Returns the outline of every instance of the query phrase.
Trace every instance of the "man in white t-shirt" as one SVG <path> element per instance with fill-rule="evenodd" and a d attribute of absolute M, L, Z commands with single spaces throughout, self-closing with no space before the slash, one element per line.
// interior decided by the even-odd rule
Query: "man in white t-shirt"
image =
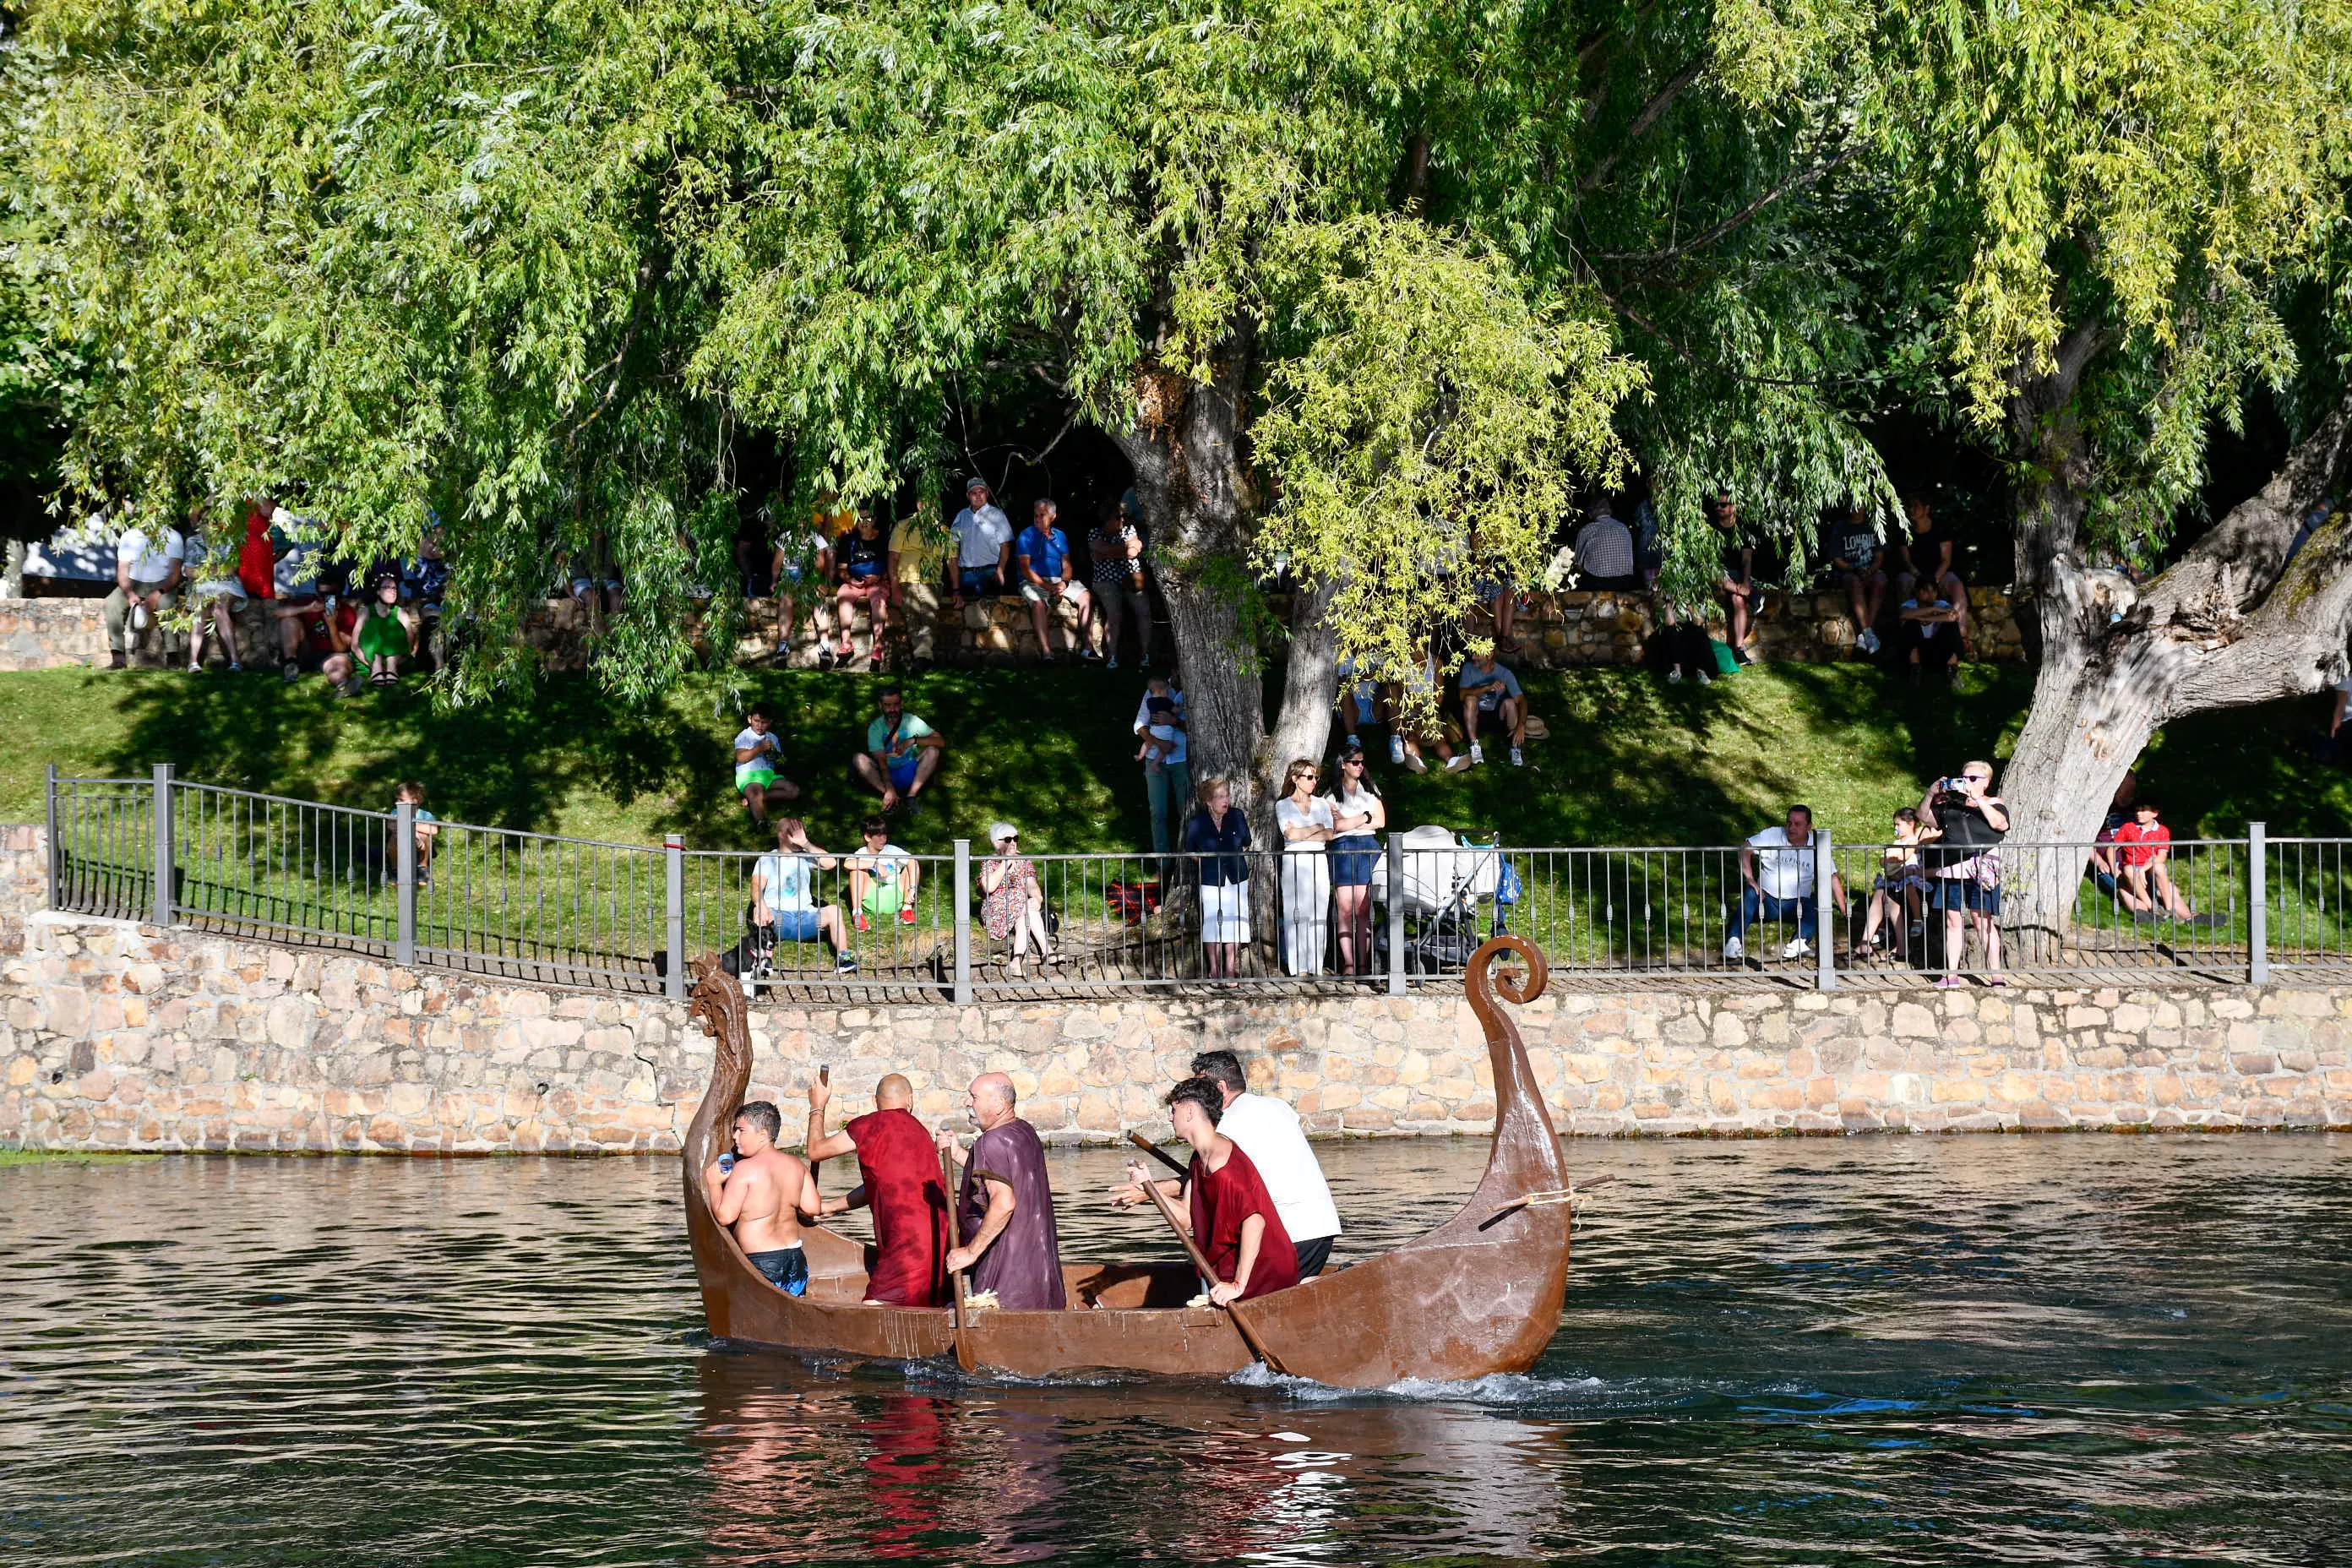
<path fill-rule="evenodd" d="M 858 967 L 847 942 L 839 909 L 828 899 L 821 899 L 816 879 L 819 872 L 836 870 L 841 861 L 813 843 L 799 818 L 783 818 L 777 826 L 778 849 L 754 861 L 749 883 L 749 917 L 756 969 L 762 973 L 771 971 L 773 951 L 780 942 L 803 942 L 821 938 L 835 950 L 836 973 L 854 974 Z"/>
<path fill-rule="evenodd" d="M 1739 909 L 1732 922 L 1723 950 L 1727 962 L 1738 962 L 1745 958 L 1744 935 L 1759 920 L 1783 923 L 1794 918 L 1800 931 L 1782 950 L 1784 959 L 1801 958 L 1811 951 L 1817 922 L 1815 869 L 1816 849 L 1811 808 L 1801 805 L 1790 807 L 1783 826 L 1764 830 L 1748 838 L 1740 850 L 1740 868 L 1744 886 Z M 1832 868 L 1831 889 L 1835 909 L 1843 915 L 1848 905 L 1841 877 Z"/>
<path fill-rule="evenodd" d="M 1237 1057 L 1228 1050 L 1212 1050 L 1193 1057 L 1191 1072 L 1217 1085 L 1224 1104 L 1216 1130 L 1240 1146 L 1257 1171 L 1296 1248 L 1298 1277 L 1303 1281 L 1321 1274 L 1342 1227 L 1327 1182 L 1294 1109 L 1278 1099 L 1251 1093 Z M 1145 1200 L 1139 1187 L 1115 1194 L 1116 1201 L 1126 1205 Z M 1162 1187 L 1181 1186 L 1171 1181 Z"/>
<path fill-rule="evenodd" d="M 104 601 L 102 612 L 110 652 L 110 668 L 127 667 L 128 637 L 144 630 L 153 618 L 171 609 L 184 575 L 186 547 L 184 536 L 177 528 L 133 525 L 121 531 L 115 542 L 115 589 Z"/>
<path fill-rule="evenodd" d="M 1004 594 L 1011 578 L 1011 560 L 1014 531 L 1005 512 L 991 503 L 989 485 L 976 475 L 968 481 L 966 489 L 967 506 L 958 513 L 953 524 L 958 544 L 958 553 L 955 603 L 960 610 L 967 599 Z"/>

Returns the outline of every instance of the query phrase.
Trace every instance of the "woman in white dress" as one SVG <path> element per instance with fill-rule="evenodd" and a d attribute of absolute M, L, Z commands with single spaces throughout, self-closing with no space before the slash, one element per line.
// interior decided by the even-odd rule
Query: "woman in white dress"
<path fill-rule="evenodd" d="M 1283 906 L 1282 940 L 1286 970 L 1294 975 L 1323 973 L 1329 931 L 1330 877 L 1327 846 L 1334 835 L 1331 805 L 1313 793 L 1320 773 L 1315 763 L 1303 758 L 1291 762 L 1285 776 L 1284 793 L 1275 807 L 1276 825 L 1284 842 L 1281 879 Z"/>

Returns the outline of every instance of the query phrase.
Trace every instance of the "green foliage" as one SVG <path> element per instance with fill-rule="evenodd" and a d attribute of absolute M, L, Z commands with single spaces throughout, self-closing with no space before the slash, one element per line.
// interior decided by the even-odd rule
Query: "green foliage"
<path fill-rule="evenodd" d="M 1339 653 L 1369 669 L 1417 668 L 1423 627 L 1460 624 L 1479 574 L 1468 563 L 1525 581 L 1538 575 L 1556 522 L 1567 510 L 1572 471 L 1615 485 L 1625 462 L 1612 420 L 1619 404 L 1643 385 L 1642 367 L 1612 353 L 1606 318 L 1569 316 L 1528 303 L 1511 269 L 1489 254 L 1469 252 L 1409 218 L 1370 218 L 1285 238 L 1307 254 L 1276 263 L 1276 274 L 1307 273 L 1299 311 L 1317 320 L 1306 351 L 1272 369 L 1255 438 L 1260 463 L 1279 482 L 1279 498 L 1256 544 L 1263 564 L 1283 554 L 1300 577 L 1339 584 L 1331 605 Z"/>

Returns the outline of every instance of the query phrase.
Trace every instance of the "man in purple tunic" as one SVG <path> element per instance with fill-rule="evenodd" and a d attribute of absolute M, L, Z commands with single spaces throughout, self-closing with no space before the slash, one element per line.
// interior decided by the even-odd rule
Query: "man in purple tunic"
<path fill-rule="evenodd" d="M 1058 1238 L 1042 1142 L 1033 1128 L 1015 1115 L 1015 1090 L 1006 1075 L 991 1072 L 973 1080 L 967 1096 L 967 1110 L 981 1131 L 967 1157 L 957 1197 L 961 1246 L 948 1251 L 945 1264 L 950 1273 L 969 1270 L 971 1289 L 995 1292 L 999 1307 L 1008 1310 L 1064 1310 L 1066 1300 L 1058 1254 Z M 940 1149 L 952 1156 L 956 1147 L 953 1134 L 943 1127 L 939 1135 Z"/>

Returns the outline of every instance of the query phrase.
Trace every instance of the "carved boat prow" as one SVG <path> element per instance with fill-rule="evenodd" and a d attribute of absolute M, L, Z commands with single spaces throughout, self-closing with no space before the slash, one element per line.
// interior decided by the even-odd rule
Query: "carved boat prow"
<path fill-rule="evenodd" d="M 1539 948 L 1508 934 L 1482 945 L 1465 968 L 1465 989 L 1487 1040 L 1496 1115 L 1487 1166 L 1476 1191 L 1454 1216 L 1411 1243 L 1244 1305 L 1256 1334 L 1288 1373 L 1339 1386 L 1382 1387 L 1408 1378 L 1459 1381 L 1531 1366 L 1557 1331 L 1570 1256 L 1571 1205 L 1520 1201 L 1568 1187 L 1566 1166 L 1516 1026 L 1499 1001 L 1526 1005 L 1542 993 L 1549 970 Z M 812 1279 L 807 1297 L 786 1297 L 760 1275 L 709 1210 L 700 1173 L 722 1149 L 752 1067 L 743 997 L 736 980 L 709 961 L 698 965 L 691 1012 L 718 1042 L 713 1078 L 688 1132 L 684 1155 L 688 1226 L 710 1332 L 730 1340 L 854 1356 L 911 1360 L 954 1354 L 955 1332 L 947 1310 L 862 1305 L 867 1248 L 825 1226 L 803 1226 Z M 1190 1268 L 1177 1259 L 1156 1266 L 1068 1265 L 1069 1310 L 980 1312 L 966 1328 L 965 1351 L 979 1369 L 1026 1376 L 1106 1371 L 1222 1377 L 1250 1365 L 1254 1356 L 1223 1310 L 1186 1305 L 1198 1288 Z M 1496 973 L 1496 962 L 1515 953 L 1527 965 L 1523 974 Z"/>

